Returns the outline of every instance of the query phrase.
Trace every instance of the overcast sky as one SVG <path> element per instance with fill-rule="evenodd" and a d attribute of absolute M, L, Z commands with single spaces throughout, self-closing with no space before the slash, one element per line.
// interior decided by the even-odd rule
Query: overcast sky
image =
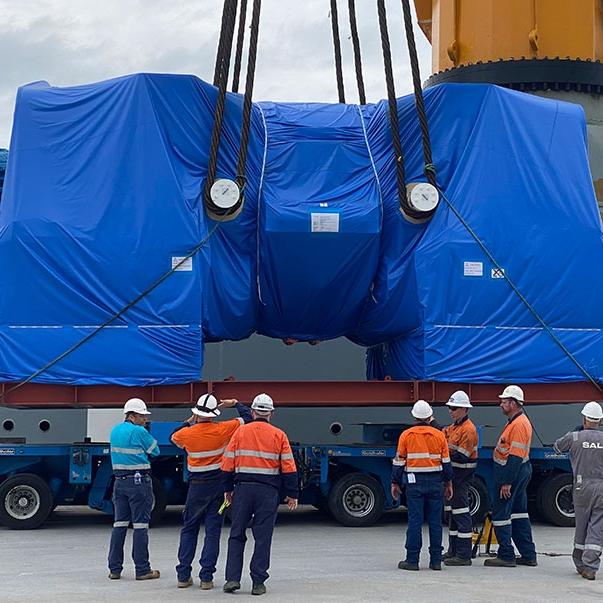
<path fill-rule="evenodd" d="M 194 74 L 208 81 L 212 80 L 223 0 L 0 0 L 0 146 L 5 147 L 9 144 L 16 89 L 23 84 L 44 79 L 54 86 L 66 86 L 92 82 L 135 72 L 153 72 Z M 329 0 L 263 0 L 254 94 L 254 100 L 337 102 Z M 366 90 L 369 101 L 376 101 L 386 96 L 375 0 L 356 0 Z M 387 0 L 389 26 L 398 97 L 412 90 L 400 0 Z M 347 102 L 358 102 L 346 0 L 338 0 Z M 430 46 L 421 31 L 415 27 L 422 79 L 430 75 Z"/>

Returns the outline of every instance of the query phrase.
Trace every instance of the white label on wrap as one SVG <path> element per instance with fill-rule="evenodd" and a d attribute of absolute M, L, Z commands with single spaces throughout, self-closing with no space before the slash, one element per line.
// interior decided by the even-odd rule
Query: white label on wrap
<path fill-rule="evenodd" d="M 172 269 L 176 271 L 193 271 L 193 266 L 192 257 L 190 257 L 185 260 L 184 259 L 185 256 L 172 256 Z M 182 263 L 177 267 L 176 267 L 181 261 Z"/>
<path fill-rule="evenodd" d="M 483 262 L 472 262 L 464 261 L 464 276 L 472 276 L 483 277 Z"/>
<path fill-rule="evenodd" d="M 311 232 L 339 232 L 339 213 L 311 213 Z"/>

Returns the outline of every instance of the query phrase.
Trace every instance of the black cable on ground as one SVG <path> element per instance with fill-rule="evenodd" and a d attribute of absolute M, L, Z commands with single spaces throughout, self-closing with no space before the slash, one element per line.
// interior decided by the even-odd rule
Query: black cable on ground
<path fill-rule="evenodd" d="M 362 67 L 360 43 L 357 25 L 355 5 L 355 0 L 348 0 L 348 9 L 352 41 L 353 45 L 356 76 L 360 105 L 366 105 L 366 98 L 363 78 Z"/>
<path fill-rule="evenodd" d="M 241 193 L 243 195 L 246 178 L 246 163 L 248 147 L 251 116 L 251 111 L 252 99 L 259 33 L 259 27 L 261 8 L 261 0 L 254 0 L 251 25 L 250 42 L 247 67 L 245 92 L 244 99 L 242 123 L 240 142 L 237 169 L 237 178 Z"/>
<path fill-rule="evenodd" d="M 338 22 L 337 0 L 330 0 L 331 8 L 331 19 L 333 39 L 336 75 L 339 103 L 345 103 L 344 87 L 342 66 L 341 47 Z"/>
<path fill-rule="evenodd" d="M 236 15 L 237 0 L 225 0 L 225 11 L 226 15 L 224 27 L 222 31 L 224 35 L 223 40 L 221 33 L 222 51 L 222 59 L 220 63 L 220 71 L 218 75 L 218 94 L 214 116 L 214 120 L 211 138 L 207 178 L 205 183 L 204 200 L 205 204 L 211 208 L 211 202 L 210 191 L 216 177 L 219 146 L 224 113 L 226 92 L 232 47 Z"/>
<path fill-rule="evenodd" d="M 422 139 L 425 169 L 424 170 L 425 176 L 430 183 L 435 186 L 436 179 L 435 168 L 433 164 L 429 130 L 422 89 L 420 71 L 415 41 L 410 4 L 410 0 L 402 0 L 402 4 L 407 42 L 411 66 L 415 103 L 422 135 Z M 424 215 L 431 215 L 435 210 Z"/>
<path fill-rule="evenodd" d="M 232 91 L 236 93 L 238 92 L 239 81 L 242 59 L 247 8 L 247 0 L 241 0 L 239 15 L 238 31 L 235 58 L 232 86 Z"/>
<path fill-rule="evenodd" d="M 385 4 L 385 0 L 377 0 L 378 13 L 386 83 L 388 101 L 390 124 L 395 161 L 396 178 L 398 191 L 399 201 L 401 208 L 412 217 L 420 218 L 419 212 L 414 211 L 410 208 L 407 200 L 404 164 L 403 156 L 400 138 L 396 96 L 393 75 L 393 70 Z"/>

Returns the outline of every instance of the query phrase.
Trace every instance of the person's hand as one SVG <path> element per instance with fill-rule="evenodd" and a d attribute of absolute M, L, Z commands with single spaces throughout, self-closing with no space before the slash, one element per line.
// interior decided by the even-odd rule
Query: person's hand
<path fill-rule="evenodd" d="M 224 493 L 224 499 L 230 504 L 232 504 L 233 498 L 233 491 L 229 491 Z"/>
<path fill-rule="evenodd" d="M 290 510 L 294 510 L 297 508 L 298 504 L 298 500 L 294 498 L 288 496 L 284 498 L 287 505 Z"/>
<path fill-rule="evenodd" d="M 453 489 L 452 482 L 448 482 L 445 487 L 444 491 L 444 495 L 446 500 L 451 500 L 453 496 Z"/>
<path fill-rule="evenodd" d="M 228 408 L 233 407 L 238 403 L 238 399 L 221 399 L 219 405 L 217 405 L 221 408 Z"/>
<path fill-rule="evenodd" d="M 500 493 L 500 498 L 503 499 L 509 499 L 511 496 L 511 484 L 505 484 L 501 486 Z"/>
<path fill-rule="evenodd" d="M 401 488 L 399 484 L 397 483 L 392 483 L 391 486 L 391 493 L 392 497 L 394 500 L 398 500 L 401 494 Z"/>

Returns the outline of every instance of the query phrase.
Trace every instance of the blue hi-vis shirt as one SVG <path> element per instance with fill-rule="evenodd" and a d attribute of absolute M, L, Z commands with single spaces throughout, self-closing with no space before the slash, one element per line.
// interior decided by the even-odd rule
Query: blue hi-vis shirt
<path fill-rule="evenodd" d="M 112 429 L 110 437 L 111 459 L 113 470 L 115 474 L 143 470 L 150 470 L 150 458 L 159 455 L 159 448 L 157 442 L 144 427 L 135 425 L 128 421 L 117 425 Z"/>

